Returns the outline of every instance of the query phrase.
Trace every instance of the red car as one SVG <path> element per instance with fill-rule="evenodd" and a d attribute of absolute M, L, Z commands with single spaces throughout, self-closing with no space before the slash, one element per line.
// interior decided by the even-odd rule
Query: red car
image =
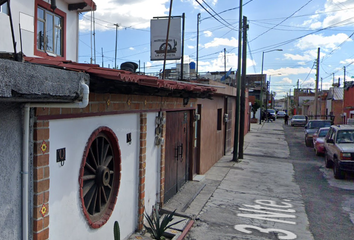
<path fill-rule="evenodd" d="M 327 134 L 329 130 L 329 127 L 325 127 L 318 129 L 313 135 L 313 142 L 314 150 L 317 156 L 322 155 L 325 153 L 324 143 L 325 137 Z"/>

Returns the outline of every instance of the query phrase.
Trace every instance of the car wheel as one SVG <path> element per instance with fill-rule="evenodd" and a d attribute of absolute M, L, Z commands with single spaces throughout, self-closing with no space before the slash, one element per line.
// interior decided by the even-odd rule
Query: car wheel
<path fill-rule="evenodd" d="M 338 161 L 334 160 L 333 168 L 334 178 L 337 179 L 344 179 L 345 177 L 344 172 L 341 170 L 340 170 L 339 166 Z"/>
<path fill-rule="evenodd" d="M 305 143 L 306 147 L 310 147 L 310 145 L 306 137 L 305 138 Z"/>
<path fill-rule="evenodd" d="M 325 167 L 328 168 L 332 168 L 333 167 L 333 163 L 329 158 L 327 152 L 325 152 Z"/>

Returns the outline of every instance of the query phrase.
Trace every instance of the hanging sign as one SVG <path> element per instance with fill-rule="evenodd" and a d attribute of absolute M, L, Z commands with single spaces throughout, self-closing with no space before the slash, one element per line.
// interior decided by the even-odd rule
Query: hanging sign
<path fill-rule="evenodd" d="M 151 61 L 158 60 L 164 60 L 165 51 L 166 47 L 166 38 L 168 23 L 168 18 L 161 19 L 152 19 L 150 27 L 151 43 L 150 42 L 151 48 Z M 181 41 L 181 17 L 172 17 L 170 22 L 169 37 L 167 47 L 167 51 L 166 60 L 177 60 L 181 59 L 182 50 Z"/>

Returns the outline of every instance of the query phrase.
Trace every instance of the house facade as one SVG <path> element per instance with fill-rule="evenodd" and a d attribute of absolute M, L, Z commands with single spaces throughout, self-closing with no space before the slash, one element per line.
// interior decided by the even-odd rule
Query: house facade
<path fill-rule="evenodd" d="M 78 61 L 78 44 L 79 22 L 79 12 L 90 11 L 97 9 L 95 3 L 91 0 L 60 0 L 56 1 L 48 0 L 11 0 L 9 5 L 6 0 L 1 6 L 0 19 L 0 28 L 2 33 L 0 37 L 0 51 L 11 52 L 21 52 L 29 57 L 35 56 L 46 57 L 56 57 L 57 59 Z"/>
<path fill-rule="evenodd" d="M 1 5 L 0 30 L 9 33 L 0 44 L 1 51 L 8 52 L 7 59 L 0 59 L 0 132 L 2 139 L 0 146 L 0 162 L 5 170 L 0 173 L 0 205 L 4 209 L 0 213 L 1 225 L 0 239 L 113 239 L 113 222 L 118 221 L 121 227 L 121 237 L 126 238 L 135 231 L 143 228 L 144 212 L 150 213 L 153 206 L 157 204 L 161 206 L 178 192 L 185 182 L 193 180 L 194 176 L 204 173 L 226 153 L 232 150 L 235 125 L 235 88 L 211 81 L 206 85 L 203 79 L 203 84 L 165 80 L 121 70 L 101 68 L 97 65 L 75 63 L 77 56 L 78 12 L 96 9 L 94 2 L 86 0 L 28 1 L 13 0 L 8 7 L 6 1 Z M 17 42 L 21 31 L 22 41 L 23 62 L 15 60 L 20 49 L 15 48 L 12 40 L 11 26 L 23 26 L 13 33 Z M 51 19 L 56 19 L 56 24 L 52 25 L 54 35 L 61 39 L 60 43 L 41 33 L 41 26 Z M 246 93 L 245 134 L 249 125 L 248 97 Z M 9 21 L 11 11 L 13 22 Z"/>

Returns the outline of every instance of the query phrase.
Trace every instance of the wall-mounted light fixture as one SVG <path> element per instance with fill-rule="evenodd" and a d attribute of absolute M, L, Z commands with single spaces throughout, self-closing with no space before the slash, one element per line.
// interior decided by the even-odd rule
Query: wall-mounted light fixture
<path fill-rule="evenodd" d="M 183 105 L 186 106 L 189 102 L 189 97 L 184 97 L 183 100 Z"/>

